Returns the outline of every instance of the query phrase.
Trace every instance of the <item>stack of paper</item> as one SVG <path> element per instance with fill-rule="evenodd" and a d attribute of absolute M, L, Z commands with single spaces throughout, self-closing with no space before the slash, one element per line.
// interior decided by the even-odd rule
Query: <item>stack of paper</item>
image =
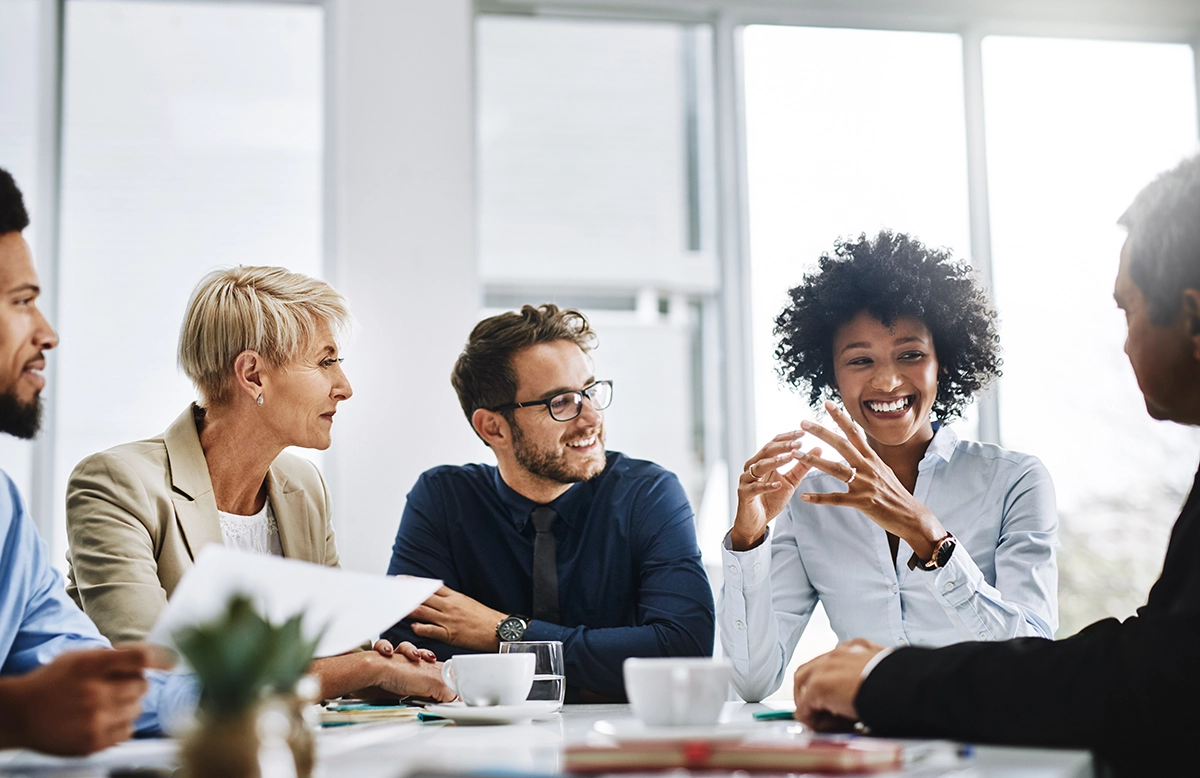
<path fill-rule="evenodd" d="M 343 703 L 320 710 L 319 720 L 323 727 L 327 727 L 387 721 L 417 721 L 420 708 L 397 705 L 347 704 Z"/>

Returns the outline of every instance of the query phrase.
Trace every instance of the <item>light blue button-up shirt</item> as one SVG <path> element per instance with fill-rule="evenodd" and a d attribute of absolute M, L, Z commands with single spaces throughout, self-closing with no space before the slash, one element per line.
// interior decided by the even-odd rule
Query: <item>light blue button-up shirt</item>
<path fill-rule="evenodd" d="M 28 518 L 16 487 L 4 472 L 0 470 L 0 676 L 22 675 L 42 666 L 66 651 L 110 647 L 110 643 L 67 595 L 61 575 L 49 566 L 45 544 Z M 143 711 L 136 725 L 139 734 L 160 733 L 164 723 L 184 719 L 194 707 L 199 694 L 195 676 L 148 670 L 149 690 L 142 700 Z"/>
<path fill-rule="evenodd" d="M 1045 466 L 1035 457 L 960 439 L 947 425 L 940 426 L 919 465 L 914 494 L 959 541 L 947 567 L 936 571 L 909 570 L 906 563 L 913 552 L 902 539 L 894 564 L 884 529 L 855 508 L 803 503 L 801 493 L 847 491 L 844 481 L 815 470 L 806 475 L 786 509 L 774 520 L 767 541 L 746 552 L 733 552 L 727 535 L 723 544 L 724 583 L 717 610 L 723 649 L 734 665 L 734 686 L 745 700 L 760 700 L 780 687 L 786 665 L 819 599 L 839 640 L 863 637 L 886 646 L 939 646 L 970 640 L 1000 640 L 1025 636 L 1052 638 L 1057 625 L 1057 514 L 1053 486 Z"/>

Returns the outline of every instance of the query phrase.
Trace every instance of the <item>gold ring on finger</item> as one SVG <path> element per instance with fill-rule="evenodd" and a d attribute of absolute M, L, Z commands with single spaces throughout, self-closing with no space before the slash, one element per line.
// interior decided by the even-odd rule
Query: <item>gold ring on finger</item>
<path fill-rule="evenodd" d="M 848 486 L 854 481 L 857 475 L 857 471 L 855 467 L 850 466 L 850 476 L 845 482 Z"/>
<path fill-rule="evenodd" d="M 747 469 L 747 471 L 755 481 L 760 480 L 760 477 L 755 474 L 754 469 L 754 465 L 757 463 L 752 463 Z"/>

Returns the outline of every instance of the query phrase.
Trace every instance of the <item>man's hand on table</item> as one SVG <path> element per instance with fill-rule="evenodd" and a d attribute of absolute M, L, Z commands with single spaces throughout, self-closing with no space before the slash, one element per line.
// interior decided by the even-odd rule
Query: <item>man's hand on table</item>
<path fill-rule="evenodd" d="M 411 614 L 411 629 L 418 636 L 435 640 L 453 646 L 480 651 L 498 651 L 497 625 L 508 616 L 450 588 L 443 586 Z"/>
<path fill-rule="evenodd" d="M 859 638 L 838 644 L 835 649 L 800 666 L 794 675 L 795 718 L 817 731 L 843 731 L 852 728 L 858 717 L 854 702 L 862 682 L 862 672 L 868 663 L 884 646 Z"/>
<path fill-rule="evenodd" d="M 120 648 L 69 652 L 24 675 L 0 679 L 0 747 L 22 747 L 59 755 L 84 755 L 109 747 L 130 738 L 141 709 L 140 699 L 149 687 L 142 671 L 146 669 L 169 669 L 175 662 L 168 652 L 151 646 L 133 645 Z"/>

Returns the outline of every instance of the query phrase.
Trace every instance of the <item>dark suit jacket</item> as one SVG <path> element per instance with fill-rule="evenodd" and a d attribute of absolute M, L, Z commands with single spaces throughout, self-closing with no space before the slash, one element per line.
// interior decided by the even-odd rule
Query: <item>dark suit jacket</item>
<path fill-rule="evenodd" d="M 938 649 L 901 648 L 880 662 L 863 683 L 855 702 L 861 718 L 874 734 L 898 737 L 943 737 L 976 742 L 1089 748 L 1123 775 L 1195 774 L 1199 758 L 1194 745 L 1200 717 L 1200 473 L 1173 529 L 1161 576 L 1152 588 L 1146 605 L 1124 622 L 1106 618 L 1061 641 L 1030 638 L 994 643 L 965 643 Z"/>

